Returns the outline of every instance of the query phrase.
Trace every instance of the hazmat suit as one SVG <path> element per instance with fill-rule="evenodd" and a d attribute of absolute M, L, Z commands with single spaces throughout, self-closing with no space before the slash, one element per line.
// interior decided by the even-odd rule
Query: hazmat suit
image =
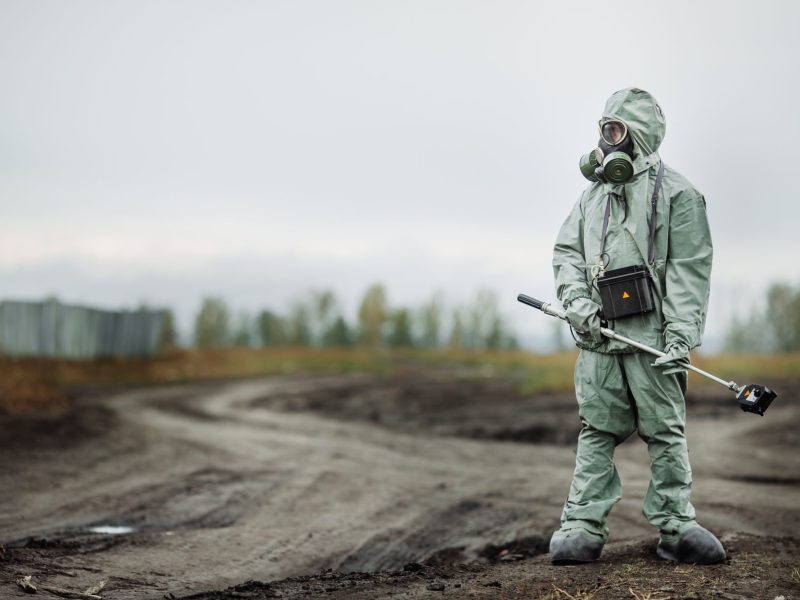
<path fill-rule="evenodd" d="M 651 200 L 661 161 L 658 150 L 665 133 L 665 117 L 652 95 L 640 89 L 630 88 L 615 92 L 606 103 L 602 118 L 623 121 L 633 141 L 633 177 L 625 184 L 594 182 L 583 192 L 561 228 L 554 249 L 553 264 L 557 294 L 575 331 L 581 351 L 575 366 L 574 380 L 581 424 L 574 476 L 561 518 L 561 526 L 551 541 L 551 559 L 556 555 L 579 561 L 596 559 L 609 533 L 606 522 L 610 510 L 621 497 L 621 482 L 613 461 L 614 448 L 636 431 L 647 444 L 651 465 L 651 479 L 642 510 L 649 522 L 660 531 L 664 557 L 675 560 L 675 548 L 682 535 L 689 530 L 708 532 L 697 525 L 690 495 L 692 476 L 684 433 L 687 372 L 672 359 L 688 358 L 688 350 L 701 344 L 706 316 L 712 260 L 712 245 L 703 196 L 681 174 L 664 165 L 660 190 L 657 197 L 654 256 L 649 253 Z M 603 259 L 605 267 L 612 269 L 645 264 L 652 280 L 654 309 L 609 322 L 609 327 L 621 334 L 670 353 L 653 365 L 652 357 L 628 345 L 599 335 L 601 299 L 593 280 L 601 252 L 601 235 L 607 202 L 609 207 Z M 575 542 L 563 551 L 564 540 Z"/>

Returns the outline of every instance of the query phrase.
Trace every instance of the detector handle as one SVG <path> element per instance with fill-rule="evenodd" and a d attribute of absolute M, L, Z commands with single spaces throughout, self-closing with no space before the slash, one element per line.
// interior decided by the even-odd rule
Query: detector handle
<path fill-rule="evenodd" d="M 545 303 L 537 299 L 531 297 L 525 294 L 519 294 L 517 298 L 519 302 L 526 304 L 540 310 Z"/>
<path fill-rule="evenodd" d="M 517 299 L 520 302 L 538 309 L 547 314 L 558 318 L 567 321 L 566 313 L 552 307 L 551 303 L 545 302 L 531 297 L 524 294 L 519 294 Z"/>

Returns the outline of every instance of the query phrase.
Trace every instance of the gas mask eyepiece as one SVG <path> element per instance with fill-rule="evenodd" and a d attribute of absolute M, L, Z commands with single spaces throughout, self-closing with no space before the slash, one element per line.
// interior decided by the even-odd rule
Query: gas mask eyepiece
<path fill-rule="evenodd" d="M 590 181 L 617 184 L 627 183 L 634 175 L 633 160 L 633 141 L 627 126 L 623 121 L 614 119 L 604 119 L 599 122 L 600 139 L 598 143 L 598 147 L 581 157 L 578 164 L 582 174 Z"/>
<path fill-rule="evenodd" d="M 612 146 L 618 145 L 625 140 L 628 132 L 627 126 L 623 121 L 615 120 L 602 120 L 598 123 L 601 138 L 607 145 Z"/>

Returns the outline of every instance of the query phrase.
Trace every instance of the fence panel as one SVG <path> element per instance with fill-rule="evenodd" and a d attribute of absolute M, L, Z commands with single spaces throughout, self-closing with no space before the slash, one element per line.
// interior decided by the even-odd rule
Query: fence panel
<path fill-rule="evenodd" d="M 0 353 L 12 356 L 34 356 L 82 359 L 114 356 L 125 357 L 154 355 L 158 353 L 162 330 L 165 323 L 164 310 L 109 311 L 79 306 L 61 304 L 56 301 L 37 302 L 3 301 L 0 305 Z"/>

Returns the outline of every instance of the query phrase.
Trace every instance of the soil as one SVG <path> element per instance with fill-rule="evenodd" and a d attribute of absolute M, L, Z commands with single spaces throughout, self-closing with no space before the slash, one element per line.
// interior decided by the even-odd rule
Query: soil
<path fill-rule="evenodd" d="M 656 534 L 640 513 L 650 473 L 645 445 L 634 436 L 616 450 L 625 495 L 609 518 L 612 536 L 597 564 L 556 568 L 547 561 L 547 541 L 558 520 L 574 467 L 574 446 L 579 424 L 572 394 L 520 395 L 518 380 L 410 370 L 395 376 L 362 375 L 264 378 L 235 381 L 73 392 L 58 413 L 0 417 L 0 598 L 29 597 L 14 581 L 31 574 L 33 584 L 82 591 L 105 581 L 102 598 L 421 598 L 445 596 L 455 598 L 800 598 L 800 406 L 796 401 L 800 380 L 764 382 L 781 393 L 765 417 L 742 413 L 725 389 L 689 395 L 687 432 L 695 481 L 693 499 L 701 523 L 722 538 L 730 558 L 723 564 L 706 567 L 670 564 L 655 557 Z"/>

